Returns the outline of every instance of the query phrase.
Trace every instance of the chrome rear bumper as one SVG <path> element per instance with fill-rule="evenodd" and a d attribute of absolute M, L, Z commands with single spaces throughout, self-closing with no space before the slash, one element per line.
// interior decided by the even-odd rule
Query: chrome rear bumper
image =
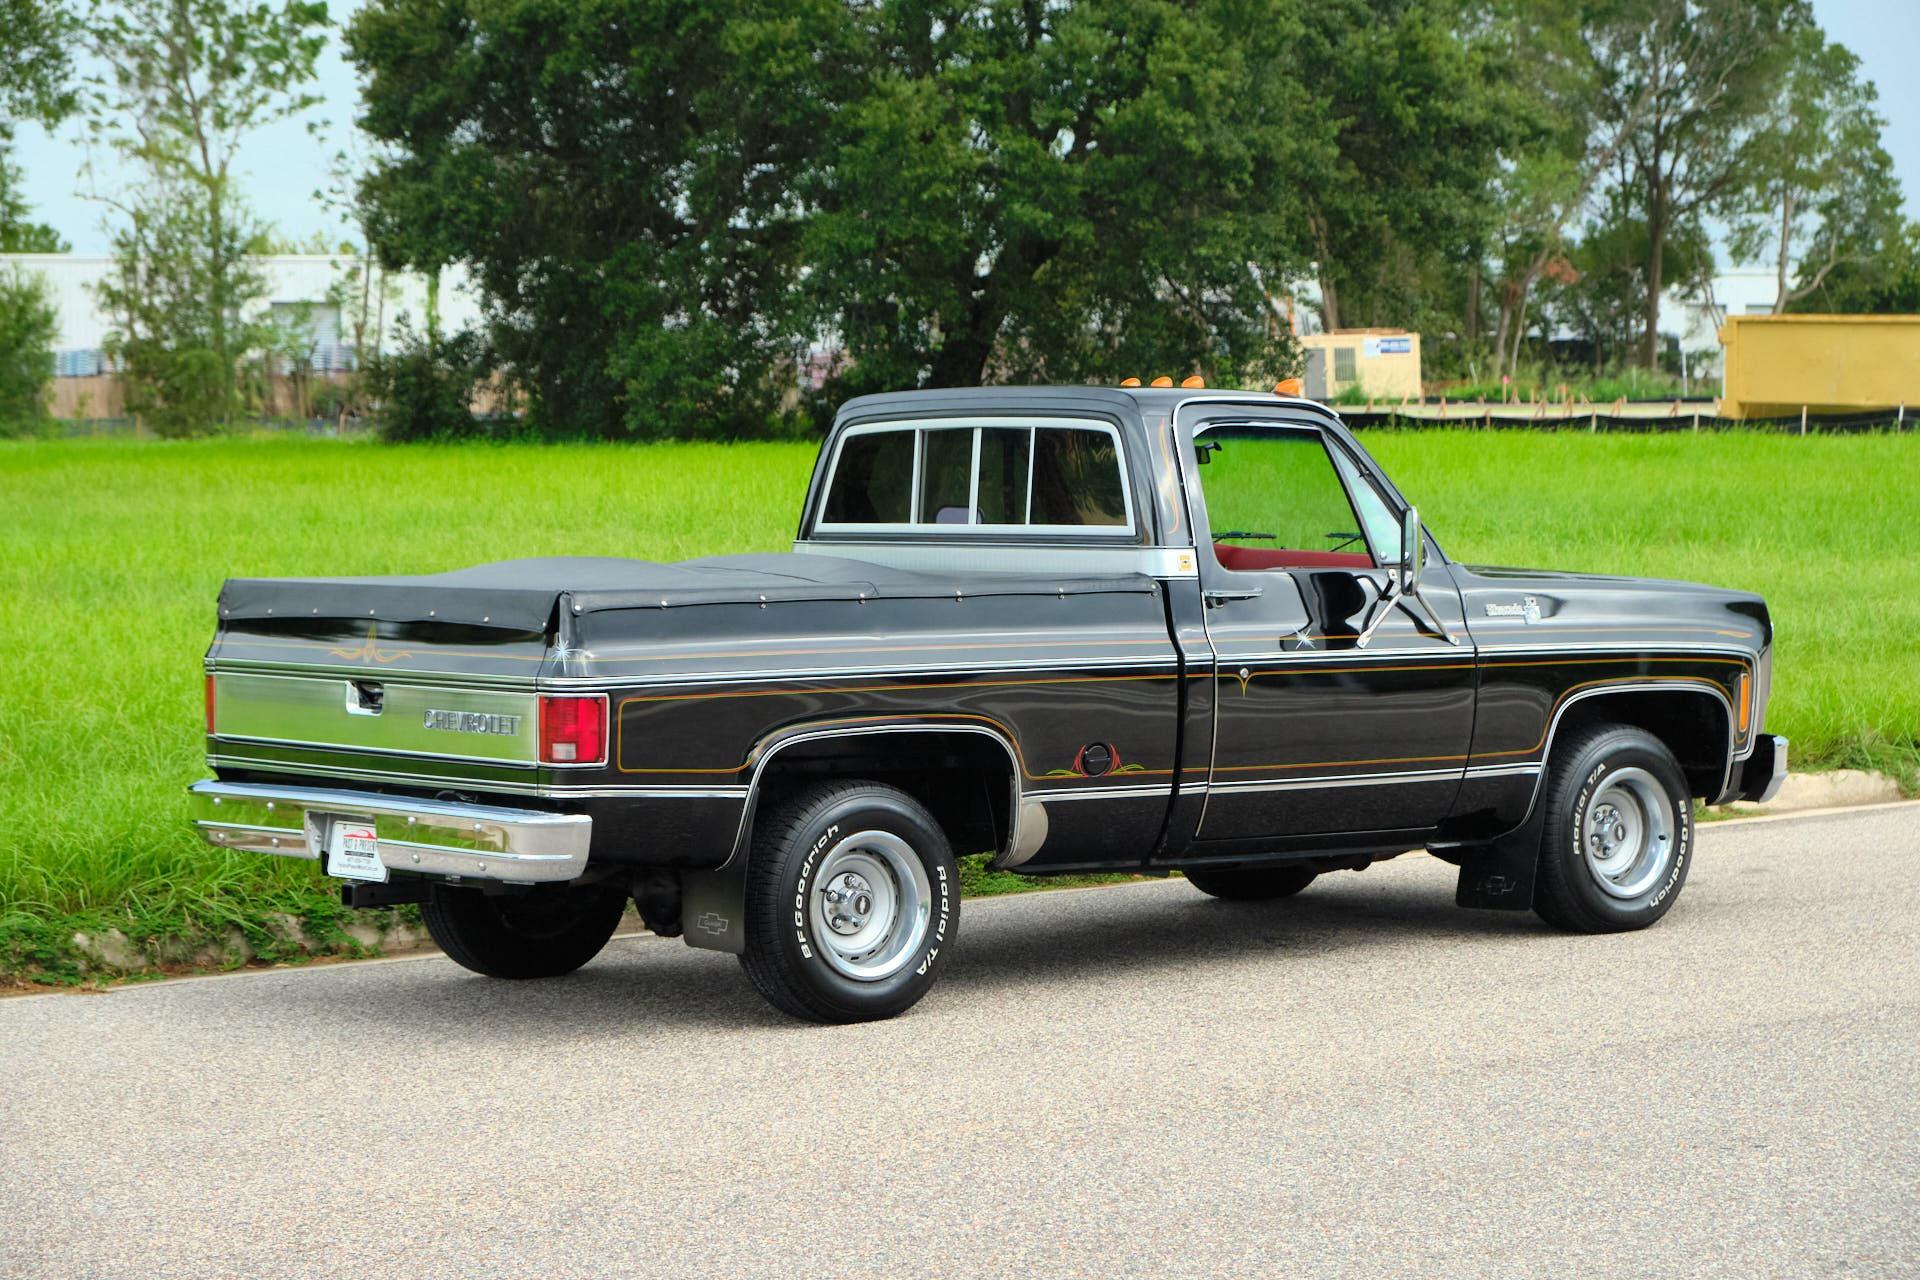
<path fill-rule="evenodd" d="M 209 781 L 190 786 L 192 821 L 202 837 L 215 847 L 317 860 L 326 840 L 326 824 L 339 817 L 373 823 L 380 862 L 393 871 L 528 883 L 573 880 L 585 872 L 591 836 L 591 818 L 587 816 L 319 788 Z"/>

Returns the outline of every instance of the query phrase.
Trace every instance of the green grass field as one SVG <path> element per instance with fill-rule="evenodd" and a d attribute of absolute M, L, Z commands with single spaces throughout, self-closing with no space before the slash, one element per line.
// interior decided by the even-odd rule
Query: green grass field
<path fill-rule="evenodd" d="M 787 544 L 814 452 L 803 445 L 523 446 L 392 446 L 300 440 L 0 443 L 0 973 L 73 978 L 72 932 L 118 928 L 159 955 L 178 955 L 236 928 L 267 956 L 286 950 L 272 917 L 303 917 L 309 934 L 342 940 L 330 890 L 309 864 L 236 857 L 202 847 L 183 827 L 182 787 L 201 774 L 200 656 L 212 631 L 214 598 L 224 576 L 426 572 L 499 558 L 559 553 L 629 555 L 663 560 Z M 1794 738 L 1797 763 L 1876 764 L 1913 777 L 1920 751 L 1920 600 L 1910 571 L 1920 543 L 1920 437 L 1610 436 L 1436 432 L 1373 435 L 1368 441 L 1453 555 L 1471 561 L 1678 577 L 1754 589 L 1770 598 L 1779 633 L 1770 728 Z"/>

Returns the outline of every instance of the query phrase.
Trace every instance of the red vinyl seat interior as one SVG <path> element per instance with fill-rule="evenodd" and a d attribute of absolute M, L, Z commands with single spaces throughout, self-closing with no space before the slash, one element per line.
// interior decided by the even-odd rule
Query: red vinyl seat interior
<path fill-rule="evenodd" d="M 1224 568 L 1235 571 L 1255 571 L 1269 569 L 1308 568 L 1335 568 L 1366 569 L 1372 567 L 1371 557 L 1364 552 L 1329 551 L 1283 548 L 1250 547 L 1215 542 L 1214 549 L 1217 561 Z"/>

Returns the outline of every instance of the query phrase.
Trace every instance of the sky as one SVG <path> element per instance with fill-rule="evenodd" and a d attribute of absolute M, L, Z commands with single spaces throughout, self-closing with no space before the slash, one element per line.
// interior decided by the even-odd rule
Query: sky
<path fill-rule="evenodd" d="M 357 101 L 356 77 L 344 60 L 336 34 L 323 57 L 314 91 L 324 98 L 323 105 L 307 115 L 258 132 L 244 145 L 239 160 L 243 186 L 259 213 L 285 238 L 304 240 L 319 232 L 335 240 L 345 234 L 338 215 L 315 199 L 315 190 L 325 185 L 330 157 L 343 147 Z M 1920 0 L 1813 0 L 1814 13 L 1832 38 L 1848 46 L 1861 59 L 1866 76 L 1876 84 L 1887 125 L 1883 139 L 1902 182 L 1910 215 L 1920 217 L 1920 77 L 1913 54 L 1920 49 Z M 84 197 L 89 188 L 109 193 L 127 184 L 115 157 L 97 145 L 89 149 L 81 128 L 71 123 L 51 133 L 30 125 L 20 128 L 16 159 L 25 170 L 24 193 L 36 210 L 35 219 L 52 224 L 81 255 L 107 252 L 104 207 Z M 336 22 L 345 22 L 359 4 L 337 0 L 330 6 Z M 92 176 L 82 173 L 91 152 Z"/>

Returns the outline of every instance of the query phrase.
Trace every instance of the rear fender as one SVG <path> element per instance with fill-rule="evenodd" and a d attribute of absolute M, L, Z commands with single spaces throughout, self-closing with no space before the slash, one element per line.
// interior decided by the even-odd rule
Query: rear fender
<path fill-rule="evenodd" d="M 1005 752 L 1009 781 L 1007 832 L 996 855 L 1003 863 L 1032 853 L 1025 843 L 1031 830 L 1044 838 L 1044 815 L 1023 814 L 1020 754 L 1010 738 L 995 726 L 930 717 L 898 722 L 799 726 L 757 747 L 749 789 L 733 849 L 727 861 L 715 869 L 682 871 L 682 915 L 687 943 L 695 947 L 741 954 L 745 952 L 745 901 L 753 826 L 770 768 L 782 753 L 801 744 L 884 735 L 951 735 L 990 739 Z"/>

